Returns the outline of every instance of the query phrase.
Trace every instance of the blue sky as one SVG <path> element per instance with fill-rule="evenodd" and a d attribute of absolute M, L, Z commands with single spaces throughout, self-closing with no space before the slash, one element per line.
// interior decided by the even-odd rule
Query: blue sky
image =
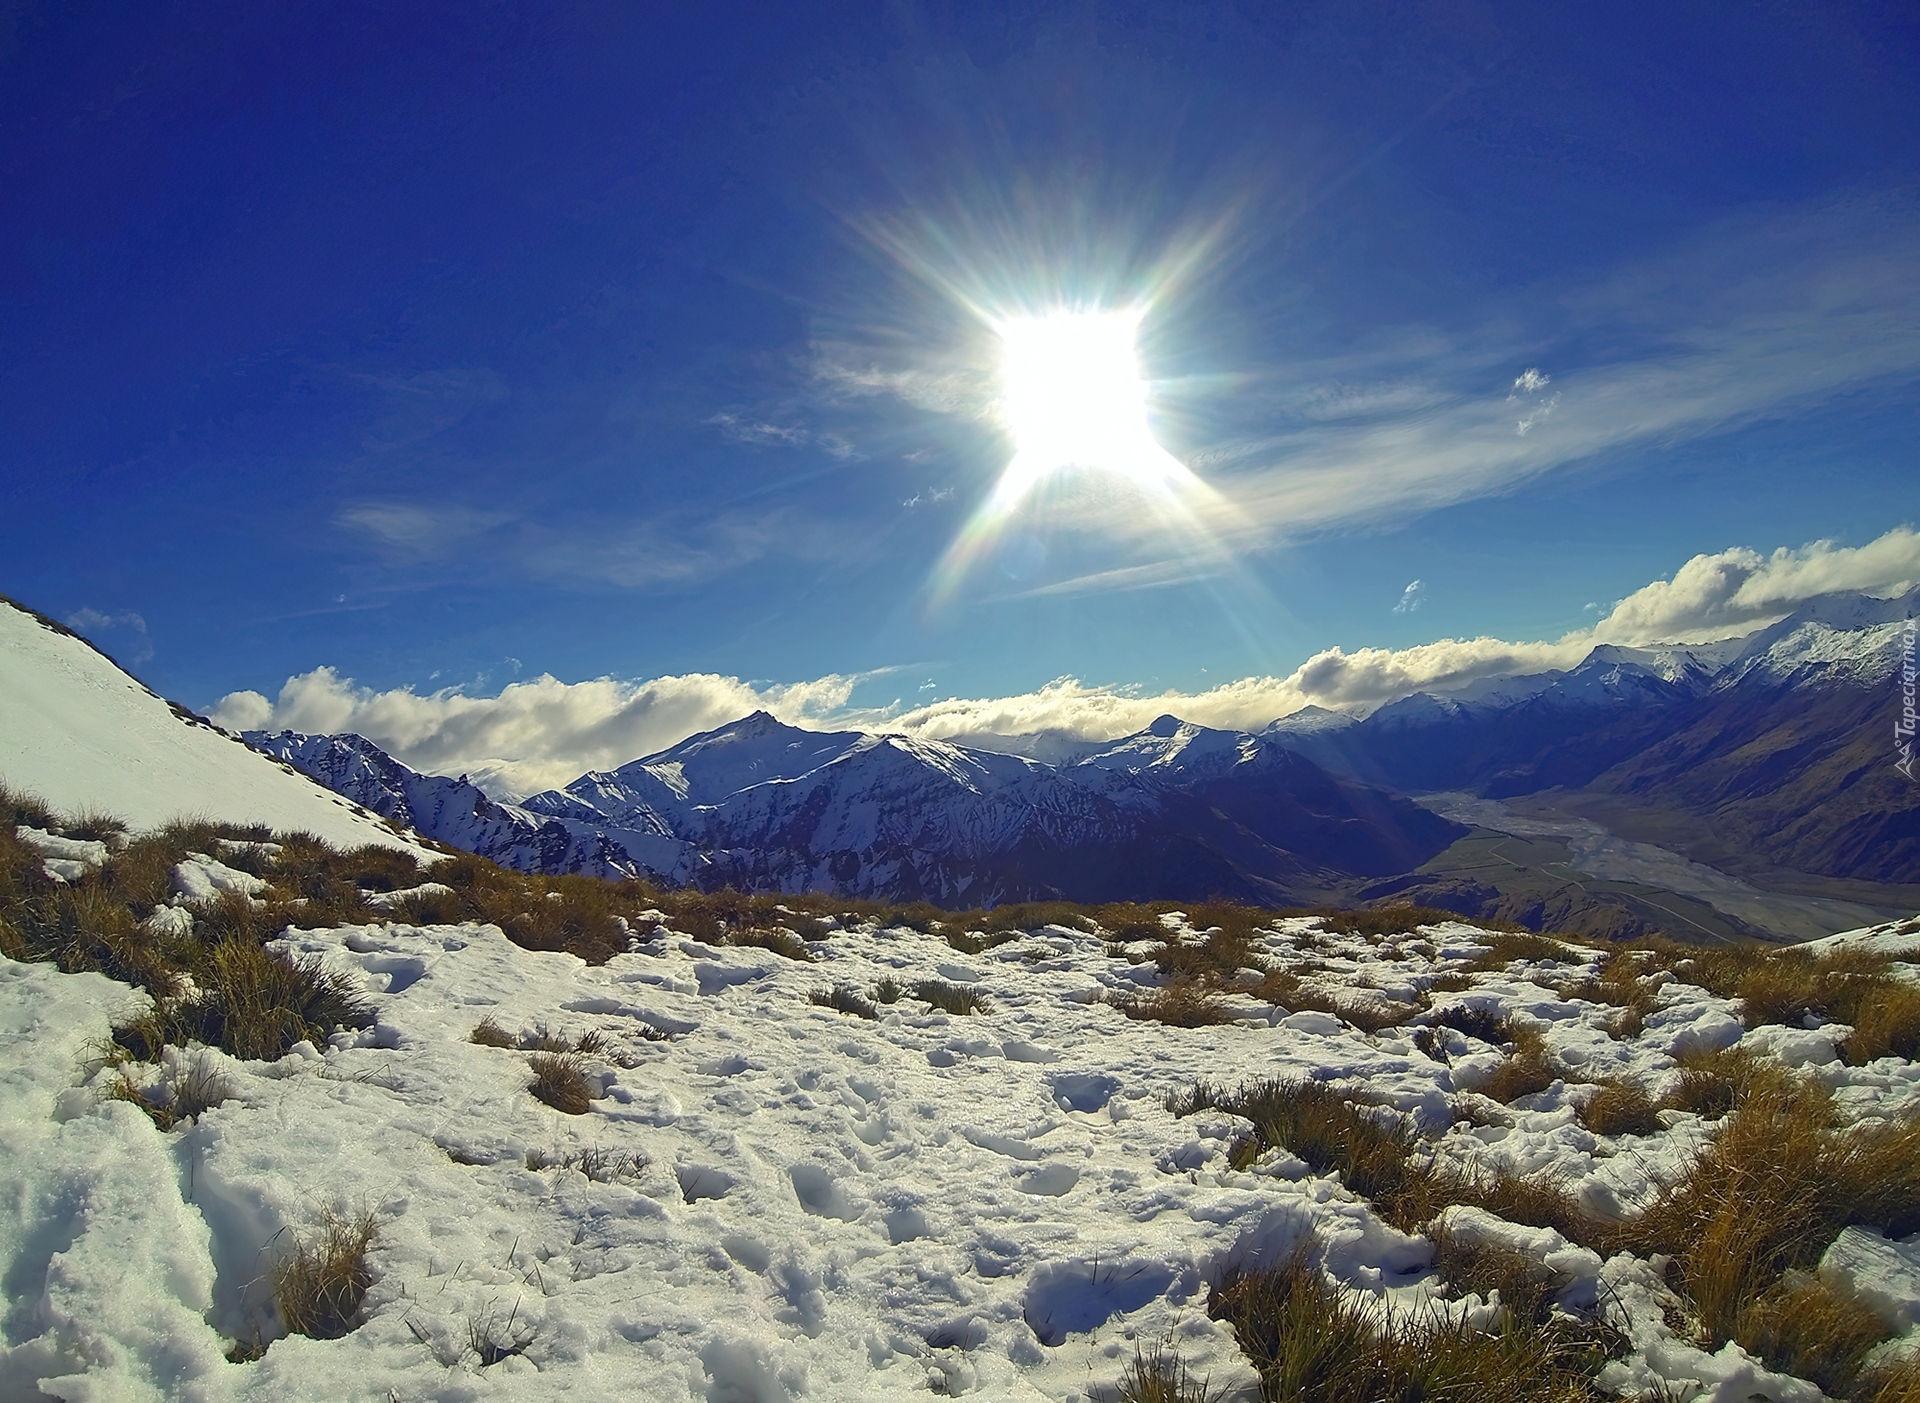
<path fill-rule="evenodd" d="M 1920 34 L 1911 6 L 942 4 L 866 6 L 13 6 L 0 37 L 0 589 L 92 632 L 159 690 L 200 706 L 325 666 L 370 693 L 699 674 L 783 684 L 841 677 L 837 708 L 1025 694 L 1062 675 L 1096 686 L 1197 693 L 1233 677 L 1284 676 L 1324 649 L 1403 649 L 1445 638 L 1557 639 L 1694 558 L 1739 548 L 1866 547 L 1920 516 L 1913 481 L 1920 365 Z M 991 493 L 1012 449 L 995 412 L 994 335 L 981 319 L 1064 304 L 1144 307 L 1139 343 L 1157 437 L 1211 494 L 1183 536 L 1094 474 L 1067 475 L 1000 528 L 948 598 L 929 600 L 930 571 Z"/>

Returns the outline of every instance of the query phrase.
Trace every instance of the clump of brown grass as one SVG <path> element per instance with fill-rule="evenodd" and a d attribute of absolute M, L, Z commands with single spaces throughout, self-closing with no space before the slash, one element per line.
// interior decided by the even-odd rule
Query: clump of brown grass
<path fill-rule="evenodd" d="M 1282 1147 L 1303 1159 L 1316 1174 L 1338 1172 L 1349 1189 L 1373 1201 L 1382 1216 L 1401 1229 L 1416 1232 L 1452 1204 L 1482 1207 L 1512 1222 L 1553 1228 L 1571 1240 L 1611 1253 L 1613 1227 L 1592 1217 L 1559 1182 L 1545 1176 L 1521 1176 L 1506 1170 L 1477 1179 L 1439 1172 L 1419 1150 L 1420 1141 L 1409 1122 L 1394 1111 L 1353 1102 L 1325 1083 L 1287 1079 L 1255 1081 L 1232 1091 L 1204 1082 L 1169 1099 L 1168 1107 L 1176 1116 L 1216 1108 L 1252 1122 L 1254 1149 L 1244 1157 L 1249 1164 L 1263 1150 Z"/>
<path fill-rule="evenodd" d="M 1210 1403 L 1214 1396 L 1205 1380 L 1195 1380 L 1174 1351 L 1161 1345 L 1143 1353 L 1137 1344 L 1134 1358 L 1125 1371 L 1111 1399 L 1111 1403 Z"/>
<path fill-rule="evenodd" d="M 877 1004 L 888 1005 L 896 1003 L 905 992 L 904 986 L 890 976 L 885 976 L 876 982 L 871 991 L 872 1000 Z"/>
<path fill-rule="evenodd" d="M 1678 968 L 1685 978 L 1722 997 L 1740 999 L 1746 1025 L 1777 1024 L 1800 1026 L 1810 1018 L 1852 1025 L 1856 1031 L 1840 1051 L 1854 1066 L 1884 1056 L 1920 1059 L 1920 990 L 1892 977 L 1889 957 L 1858 949 L 1841 949 L 1818 958 L 1800 949 L 1756 946 L 1733 946 L 1688 952 Z"/>
<path fill-rule="evenodd" d="M 1418 1011 L 1415 1006 L 1381 998 L 1343 996 L 1304 984 L 1298 971 L 1305 966 L 1297 965 L 1292 969 L 1268 969 L 1259 983 L 1247 991 L 1257 998 L 1295 1012 L 1312 1010 L 1329 1013 L 1369 1033 L 1377 1033 L 1389 1027 L 1399 1026 Z"/>
<path fill-rule="evenodd" d="M 1428 1024 L 1458 1031 L 1470 1038 L 1493 1045 L 1498 1045 L 1509 1040 L 1510 1033 L 1506 1021 L 1499 1015 L 1489 1010 L 1461 1004 L 1455 1004 L 1432 1009 L 1424 1020 Z"/>
<path fill-rule="evenodd" d="M 563 1114 L 582 1115 L 590 1109 L 591 1088 L 587 1079 L 583 1055 L 574 1051 L 544 1051 L 529 1056 L 529 1065 L 534 1077 L 528 1088 L 536 1098 Z"/>
<path fill-rule="evenodd" d="M 1336 910 L 1325 912 L 1321 927 L 1330 933 L 1369 936 L 1382 936 L 1414 933 L 1420 926 L 1462 921 L 1462 917 L 1457 913 L 1439 909 L 1403 903 L 1353 910 Z"/>
<path fill-rule="evenodd" d="M 1518 930 L 1496 932 L 1486 942 L 1490 948 L 1467 963 L 1463 968 L 1468 972 L 1480 972 L 1504 969 L 1516 962 L 1569 964 L 1580 960 L 1585 952 L 1565 937 L 1552 937 Z"/>
<path fill-rule="evenodd" d="M 0 821 L 10 829 L 15 826 L 29 826 L 45 831 L 53 831 L 59 824 L 58 815 L 44 800 L 28 791 L 13 789 L 0 782 Z"/>
<path fill-rule="evenodd" d="M 1018 929 L 1003 929 L 980 931 L 969 930 L 959 925 L 943 926 L 943 937 L 951 948 L 962 954 L 976 955 L 1020 939 L 1025 932 Z"/>
<path fill-rule="evenodd" d="M 1595 1134 L 1609 1136 L 1652 1134 L 1661 1128 L 1657 1106 L 1638 1084 L 1625 1080 L 1606 1083 L 1582 1105 L 1577 1113 L 1580 1123 Z"/>
<path fill-rule="evenodd" d="M 640 1179 L 652 1162 L 650 1156 L 640 1151 L 615 1151 L 596 1146 L 571 1150 L 563 1153 L 553 1153 L 532 1149 L 526 1151 L 523 1161 L 526 1168 L 531 1171 L 560 1170 L 576 1170 L 592 1181 L 607 1183 L 622 1179 Z"/>
<path fill-rule="evenodd" d="M 486 1015 L 472 1031 L 468 1040 L 475 1044 L 498 1048 L 509 1049 L 516 1046 L 516 1038 L 505 1030 L 491 1015 Z"/>
<path fill-rule="evenodd" d="M 1549 1089 L 1558 1078 L 1558 1074 L 1547 1051 L 1542 1033 L 1535 1025 L 1503 1019 L 1503 1028 L 1512 1050 L 1480 1089 L 1483 1094 L 1503 1104 Z"/>
<path fill-rule="evenodd" d="M 1172 902 L 1114 903 L 1089 908 L 1087 913 L 1105 933 L 1109 941 L 1120 944 L 1164 940 L 1168 934 L 1162 916 L 1177 908 Z"/>
<path fill-rule="evenodd" d="M 377 1236 L 377 1223 L 369 1211 L 350 1217 L 329 1214 L 311 1242 L 289 1231 L 291 1248 L 279 1257 L 270 1272 L 271 1290 L 287 1331 L 319 1339 L 339 1339 L 350 1331 L 372 1279 L 365 1255 Z"/>
<path fill-rule="evenodd" d="M 1747 1050 L 1731 1048 L 1715 1050 L 1690 1049 L 1676 1056 L 1680 1071 L 1676 1085 L 1661 1104 L 1710 1118 L 1722 1117 L 1741 1103 L 1757 1087 L 1770 1089 L 1782 1095 L 1790 1093 L 1795 1080 L 1790 1072 L 1775 1059 L 1765 1058 Z"/>
<path fill-rule="evenodd" d="M 1176 979 L 1155 990 L 1127 994 L 1109 993 L 1106 1001 L 1130 1019 L 1137 1021 L 1155 1021 L 1175 1027 L 1190 1028 L 1221 1025 L 1232 1022 L 1239 1016 L 1233 1008 L 1199 981 L 1188 979 Z"/>
<path fill-rule="evenodd" d="M 1556 1295 L 1568 1285 L 1570 1278 L 1526 1254 L 1462 1238 L 1442 1226 L 1434 1228 L 1430 1235 L 1435 1247 L 1434 1270 L 1460 1296 L 1478 1294 L 1490 1301 L 1496 1291 L 1503 1308 L 1516 1320 L 1536 1324 L 1549 1315 Z"/>
<path fill-rule="evenodd" d="M 124 820 L 89 806 L 84 807 L 65 819 L 61 826 L 62 835 L 77 840 L 102 842 L 110 848 L 118 847 L 128 832 L 128 825 Z"/>
<path fill-rule="evenodd" d="M 1856 1298 L 1841 1294 L 1808 1272 L 1788 1272 L 1780 1283 L 1740 1309 L 1733 1334 L 1740 1346 L 1775 1369 L 1816 1383 L 1827 1394 L 1848 1398 L 1861 1378 L 1869 1353 L 1892 1335 L 1880 1318 Z"/>
<path fill-rule="evenodd" d="M 1845 1224 L 1858 1222 L 1897 1237 L 1920 1228 L 1920 1118 L 1839 1126 L 1825 1089 L 1810 1080 L 1755 1077 L 1724 1126 L 1680 1180 L 1622 1232 L 1635 1251 L 1671 1253 L 1677 1282 L 1693 1305 L 1703 1335 L 1714 1346 L 1740 1333 L 1744 1313 L 1788 1272 L 1811 1267 Z"/>
<path fill-rule="evenodd" d="M 991 1011 L 991 1003 L 978 990 L 937 979 L 916 981 L 912 990 L 915 998 L 951 1015 L 966 1015 Z"/>
<path fill-rule="evenodd" d="M 1643 970 L 1643 951 L 1620 949 L 1608 953 L 1592 975 L 1563 989 L 1564 996 L 1612 1006 L 1617 1011 L 1609 1021 L 1608 1030 L 1612 1036 L 1622 1039 L 1637 1038 L 1644 1029 L 1645 1020 L 1658 1006 L 1658 991 L 1646 982 Z"/>
<path fill-rule="evenodd" d="M 870 1020 L 878 1019 L 878 1011 L 858 990 L 848 983 L 812 990 L 809 995 L 809 1001 L 814 1005 L 832 1009 L 842 1013 Z"/>
<path fill-rule="evenodd" d="M 336 1027 L 362 1028 L 372 1025 L 372 1015 L 346 975 L 326 970 L 316 958 L 290 959 L 241 940 L 215 945 L 195 973 L 197 987 L 186 997 L 157 999 L 154 1009 L 114 1029 L 114 1041 L 140 1060 L 157 1060 L 164 1046 L 196 1042 L 219 1047 L 242 1059 L 273 1060 L 303 1039 L 320 1045 Z"/>
<path fill-rule="evenodd" d="M 1262 1148 L 1285 1148 L 1306 1162 L 1316 1174 L 1339 1172 L 1348 1188 L 1378 1203 L 1389 1214 L 1409 1199 L 1419 1199 L 1423 1210 L 1430 1196 L 1428 1171 L 1411 1157 L 1417 1138 L 1407 1121 L 1395 1112 L 1355 1105 L 1326 1083 L 1281 1078 L 1253 1082 L 1231 1091 L 1203 1081 L 1168 1104 L 1175 1115 L 1187 1115 L 1203 1109 L 1216 1109 L 1248 1119 Z"/>
<path fill-rule="evenodd" d="M 1857 1384 L 1852 1397 L 1854 1403 L 1920 1403 L 1920 1356 L 1909 1356 L 1874 1367 L 1866 1372 Z"/>
<path fill-rule="evenodd" d="M 1262 1397 L 1275 1403 L 1375 1403 L 1379 1400 L 1498 1399 L 1505 1403 L 1568 1403 L 1605 1398 L 1592 1379 L 1609 1359 L 1625 1351 L 1626 1340 L 1603 1326 L 1556 1315 L 1535 1322 L 1509 1317 L 1502 1329 L 1483 1330 L 1433 1311 L 1382 1323 L 1376 1313 L 1344 1295 L 1324 1274 L 1309 1241 L 1281 1264 L 1259 1271 L 1230 1273 L 1213 1291 L 1207 1307 L 1212 1318 L 1229 1320 L 1241 1347 L 1261 1377 Z"/>
<path fill-rule="evenodd" d="M 608 1051 L 608 1040 L 600 1031 L 592 1030 L 575 1037 L 551 1028 L 544 1022 L 540 1022 L 530 1031 L 521 1033 L 513 1044 L 523 1051 L 554 1053 L 577 1053 L 583 1057 L 600 1055 Z"/>

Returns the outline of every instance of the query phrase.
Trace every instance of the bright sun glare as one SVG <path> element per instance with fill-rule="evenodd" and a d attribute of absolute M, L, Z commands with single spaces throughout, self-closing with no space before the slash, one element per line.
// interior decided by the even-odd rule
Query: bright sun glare
<path fill-rule="evenodd" d="M 1074 520 L 1097 521 L 1115 537 L 1138 542 L 1155 536 L 1182 561 L 1216 564 L 1223 554 L 1195 512 L 1209 510 L 1216 499 L 1212 491 L 1156 441 L 1149 420 L 1150 391 L 1135 352 L 1143 310 L 1058 310 L 1042 314 L 989 319 L 1000 340 L 999 408 L 1014 440 L 1014 452 L 989 497 L 967 522 L 933 569 L 929 598 L 934 607 L 952 597 L 970 571 L 1020 535 L 1015 523 L 1023 518 L 1034 531 Z M 1062 494 L 1052 492 L 1050 480 L 1070 472 L 1081 479 Z M 1102 494 L 1093 485 L 1103 477 L 1114 491 Z"/>
<path fill-rule="evenodd" d="M 1186 472 L 1154 439 L 1148 423 L 1148 391 L 1137 362 L 1135 346 L 1140 314 L 1134 311 L 1060 312 L 1003 321 L 996 325 L 1002 344 L 1000 371 L 1003 411 L 1015 439 L 1016 454 L 997 486 L 990 509 L 1008 511 L 1051 472 L 1070 467 L 1111 471 L 1144 488 L 1165 490 Z"/>

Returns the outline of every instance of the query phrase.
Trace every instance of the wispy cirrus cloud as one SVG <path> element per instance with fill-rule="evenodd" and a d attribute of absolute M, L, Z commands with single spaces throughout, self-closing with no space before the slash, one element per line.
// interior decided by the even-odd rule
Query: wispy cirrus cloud
<path fill-rule="evenodd" d="M 556 516 L 538 519 L 522 513 L 441 502 L 381 501 L 355 504 L 337 513 L 336 524 L 374 549 L 377 557 L 396 567 L 432 564 L 441 571 L 454 567 L 491 573 L 507 566 L 532 579 L 579 586 L 634 588 L 696 584 L 766 557 L 822 561 L 837 559 L 851 548 L 844 532 L 787 507 L 765 510 L 732 509 L 713 513 L 665 512 L 641 521 L 581 520 Z"/>
<path fill-rule="evenodd" d="M 1312 363 L 1220 368 L 1217 376 L 1161 388 L 1177 396 L 1192 446 L 1185 460 L 1218 493 L 1204 519 L 1215 539 L 1238 551 L 1256 551 L 1309 534 L 1387 526 L 1449 505 L 1504 493 L 1608 455 L 1653 450 L 1801 413 L 1840 396 L 1920 379 L 1920 204 L 1906 194 L 1867 194 L 1726 221 L 1669 251 L 1587 285 L 1547 294 L 1536 288 L 1490 309 L 1480 326 L 1414 327 L 1350 354 Z M 991 366 L 914 361 L 894 343 L 869 349 L 839 343 L 815 355 L 815 379 L 833 394 L 887 397 L 971 421 L 993 416 Z M 1050 505 L 1049 527 L 1096 532 L 1119 548 L 1152 555 L 1161 531 L 1149 516 L 1090 498 Z M 1230 414 L 1249 428 L 1209 433 L 1207 425 Z"/>

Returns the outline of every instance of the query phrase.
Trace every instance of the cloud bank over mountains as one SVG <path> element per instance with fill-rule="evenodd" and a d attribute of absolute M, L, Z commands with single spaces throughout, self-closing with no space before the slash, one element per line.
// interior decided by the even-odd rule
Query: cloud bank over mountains
<path fill-rule="evenodd" d="M 509 685 L 493 697 L 469 696 L 456 687 L 422 695 L 408 688 L 376 692 L 325 666 L 288 679 L 274 700 L 252 690 L 228 694 L 211 715 L 225 728 L 362 734 L 417 770 L 468 775 L 494 793 L 515 797 L 567 782 L 589 769 L 609 769 L 760 708 L 792 724 L 864 726 L 944 739 L 1057 737 L 1101 740 L 1132 733 L 1167 711 L 1206 726 L 1254 730 L 1308 705 L 1363 711 L 1417 692 L 1457 689 L 1484 678 L 1574 666 L 1598 643 L 1701 642 L 1743 634 L 1773 622 L 1807 599 L 1841 589 L 1893 594 L 1920 580 L 1920 532 L 1902 525 L 1857 548 L 1818 541 L 1764 555 L 1745 546 L 1693 557 L 1668 580 L 1653 581 L 1617 603 L 1595 626 L 1552 641 L 1510 642 L 1492 638 L 1444 639 L 1403 649 L 1324 649 L 1284 677 L 1247 677 L 1200 692 L 1148 694 L 1061 678 L 1029 693 L 997 698 L 953 698 L 915 707 L 854 708 L 849 703 L 860 677 L 834 674 L 798 683 L 767 685 L 715 674 L 688 674 L 634 682 L 605 677 L 571 684 L 547 675 Z"/>

